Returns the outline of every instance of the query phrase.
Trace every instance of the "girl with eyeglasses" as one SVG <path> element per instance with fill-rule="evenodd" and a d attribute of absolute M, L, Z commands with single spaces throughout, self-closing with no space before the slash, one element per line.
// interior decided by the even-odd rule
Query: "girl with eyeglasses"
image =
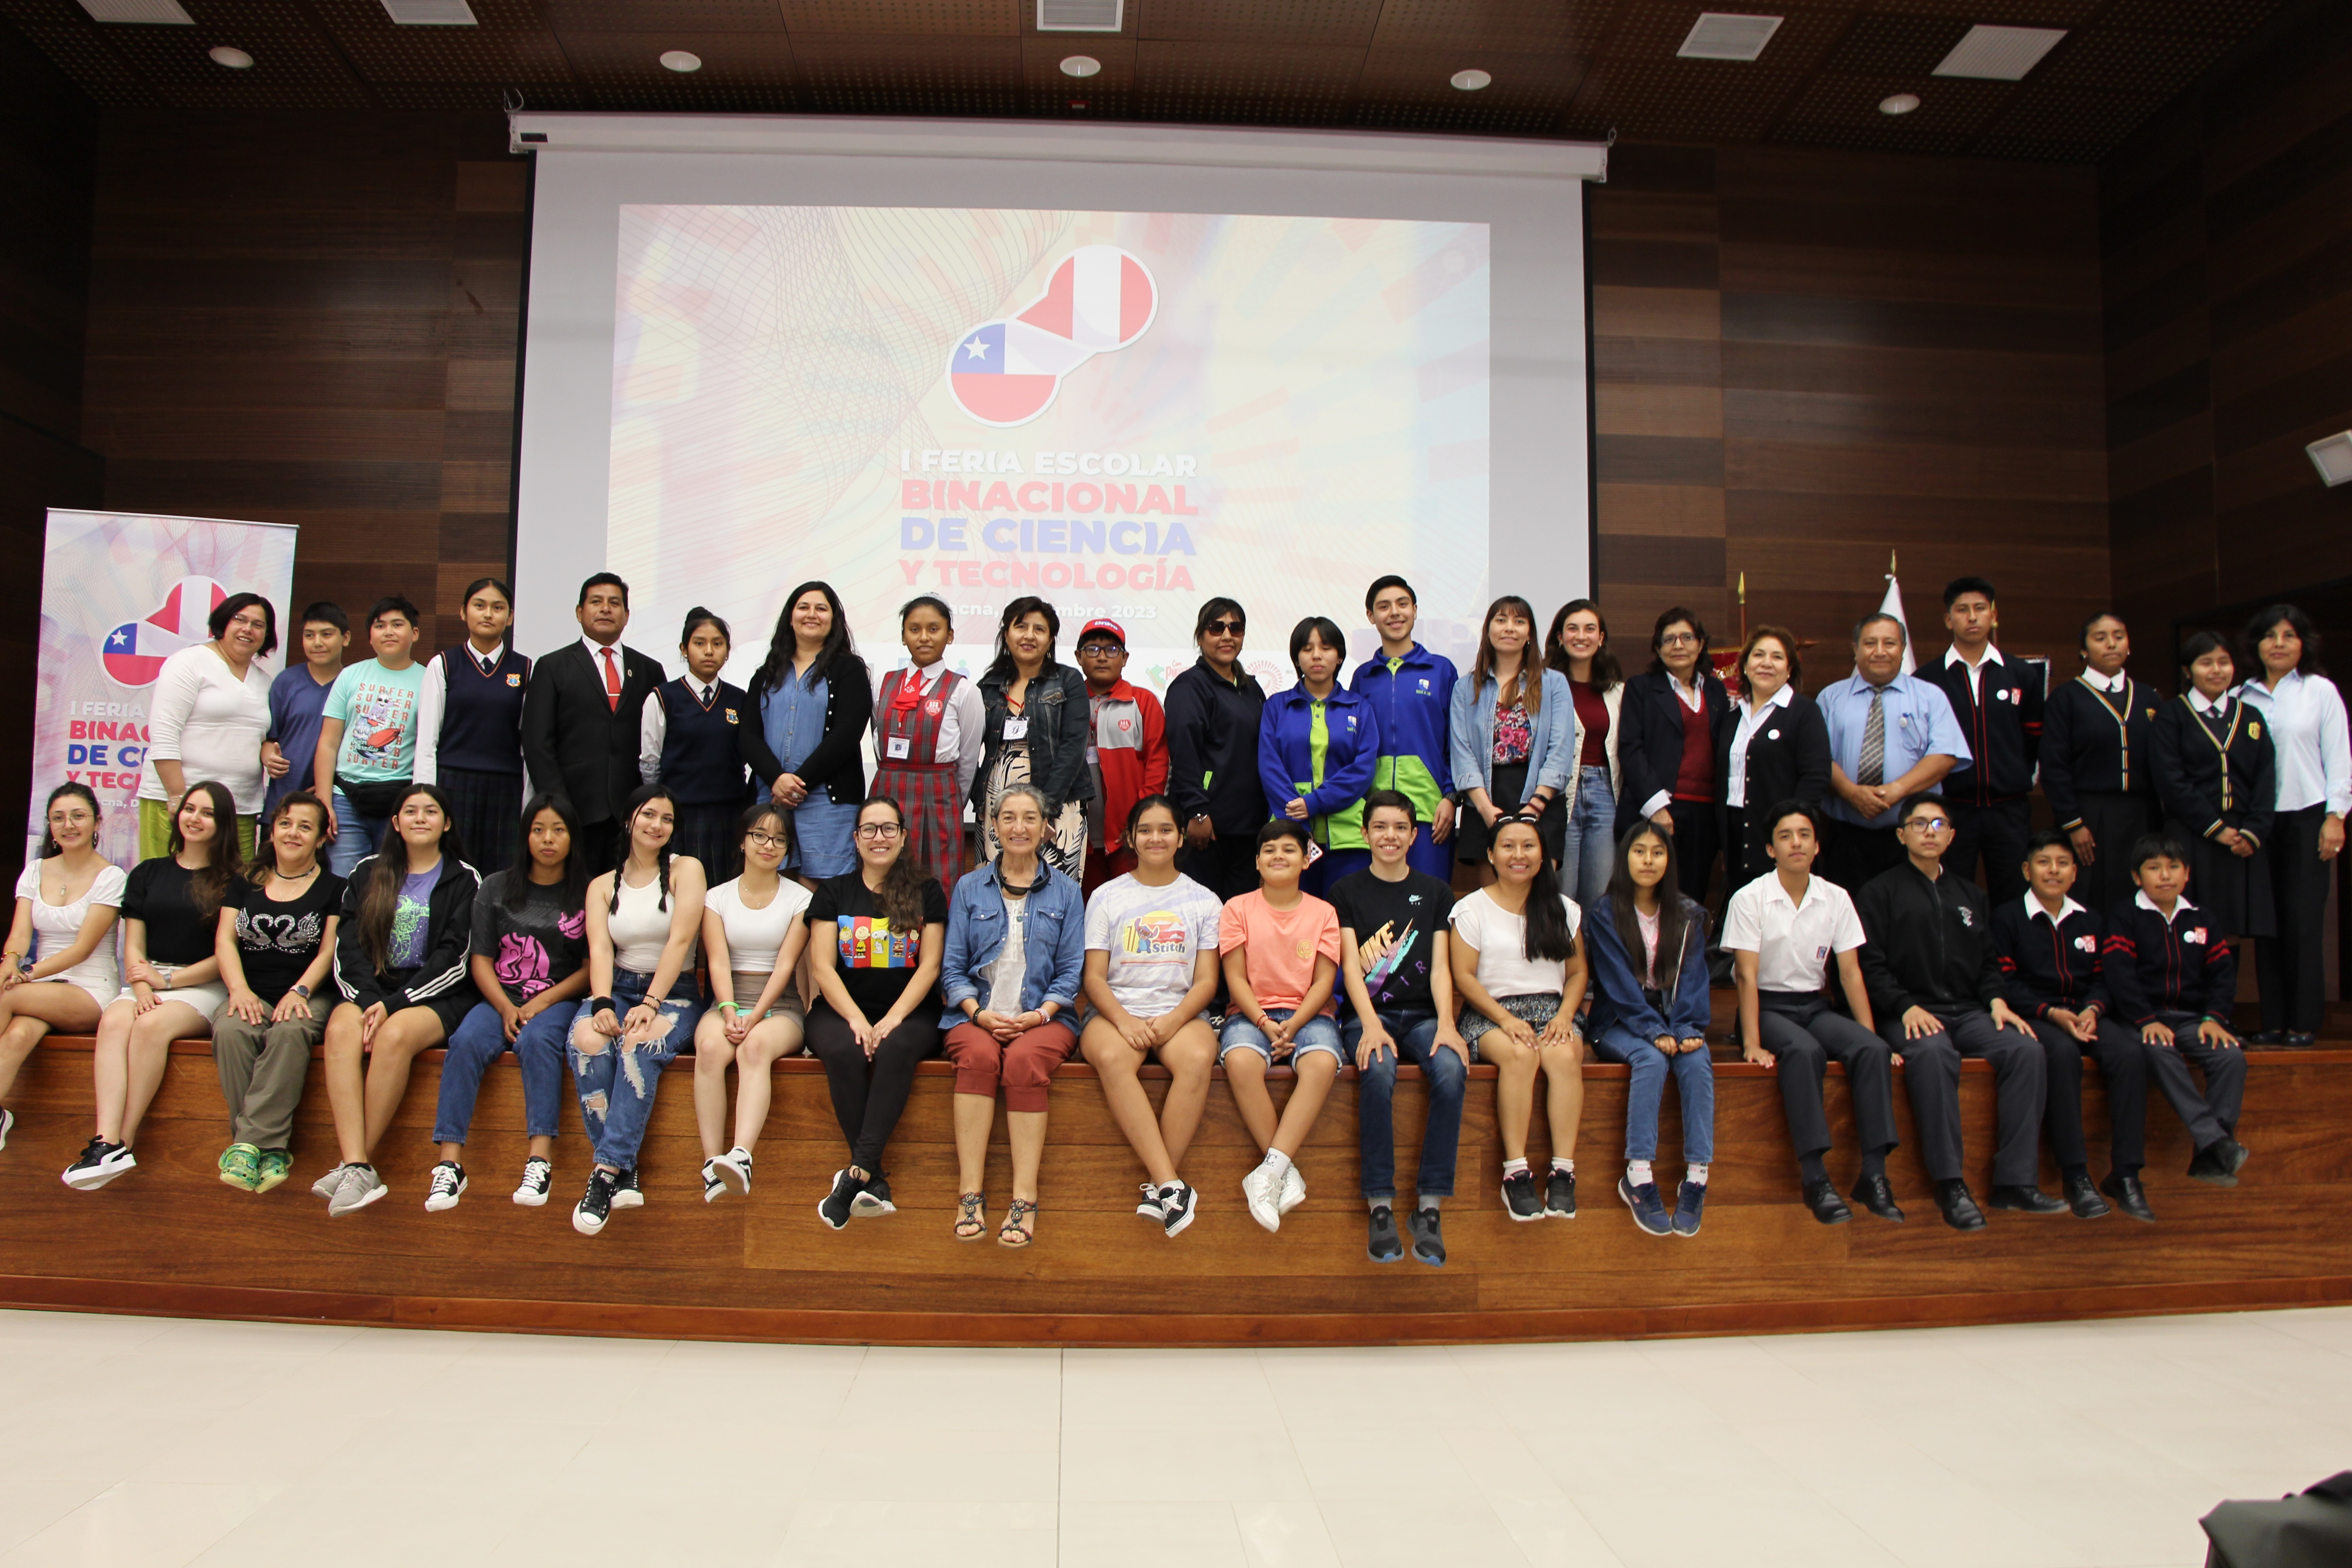
<path fill-rule="evenodd" d="M 713 1002 L 696 1028 L 695 1105 L 703 1152 L 703 1196 L 708 1203 L 730 1193 L 748 1194 L 755 1147 L 769 1111 L 774 1060 L 802 1049 L 805 1026 L 803 1005 L 793 982 L 809 931 L 803 916 L 813 900 L 810 891 L 779 872 L 792 848 L 788 823 L 773 802 L 760 802 L 739 816 L 741 875 L 710 890 L 705 903 L 701 934 Z M 727 1137 L 726 1071 L 731 1062 L 738 1070 L 738 1095 L 731 1145 Z"/>
<path fill-rule="evenodd" d="M 26 867 L 16 884 L 15 910 L 5 951 L 0 952 L 0 1150 L 16 1119 L 5 1104 L 22 1063 L 51 1030 L 89 1034 L 121 988 L 112 938 L 127 881 L 125 872 L 103 859 L 97 847 L 102 816 L 94 794 L 85 784 L 68 783 L 52 790 L 45 805 L 46 832 L 37 858 Z"/>

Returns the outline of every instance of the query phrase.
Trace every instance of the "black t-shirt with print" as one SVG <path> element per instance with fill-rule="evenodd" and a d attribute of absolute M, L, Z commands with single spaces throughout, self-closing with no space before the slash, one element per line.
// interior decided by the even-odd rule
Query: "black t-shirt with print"
<path fill-rule="evenodd" d="M 921 961 L 922 931 L 894 931 L 859 871 L 851 871 L 819 884 L 806 913 L 814 942 L 827 926 L 835 933 L 835 966 L 849 994 L 870 1023 L 897 1005 Z M 948 919 L 948 900 L 936 878 L 926 877 L 923 881 L 923 923 L 944 926 Z"/>
<path fill-rule="evenodd" d="M 274 1006 L 299 980 L 318 954 L 328 920 L 338 914 L 344 889 L 344 880 L 321 868 L 311 877 L 297 897 L 282 901 L 270 898 L 267 890 L 241 879 L 233 883 L 224 906 L 236 911 L 235 929 L 239 962 L 248 986 L 262 1001 Z"/>
<path fill-rule="evenodd" d="M 1357 940 L 1367 992 L 1379 1010 L 1434 1009 L 1432 963 L 1436 937 L 1445 932 L 1455 897 L 1446 883 L 1420 871 L 1409 871 L 1401 881 L 1384 881 L 1367 868 L 1342 879 L 1332 887 L 1330 897 L 1342 927 Z"/>
<path fill-rule="evenodd" d="M 577 905 L 565 909 L 562 884 L 527 883 L 521 909 L 509 910 L 505 900 L 516 872 L 503 869 L 485 879 L 472 910 L 471 953 L 489 958 L 505 994 L 517 1007 L 578 972 L 585 959 L 585 911 Z"/>

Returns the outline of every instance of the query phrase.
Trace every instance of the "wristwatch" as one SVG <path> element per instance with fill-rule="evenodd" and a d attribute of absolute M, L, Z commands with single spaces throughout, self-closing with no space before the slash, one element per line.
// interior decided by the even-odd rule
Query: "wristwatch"
<path fill-rule="evenodd" d="M 306 984 L 298 983 L 289 987 L 290 992 L 294 994 L 306 1001 L 311 999 L 312 995 L 311 988 Z"/>

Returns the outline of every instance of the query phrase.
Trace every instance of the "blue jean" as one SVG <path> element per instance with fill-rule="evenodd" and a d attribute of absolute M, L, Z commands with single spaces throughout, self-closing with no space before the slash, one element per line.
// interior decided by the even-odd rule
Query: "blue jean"
<path fill-rule="evenodd" d="M 1338 1022 L 1329 1015 L 1319 1015 L 1303 1023 L 1294 1036 L 1289 1063 L 1294 1067 L 1306 1056 L 1319 1051 L 1330 1054 L 1343 1068 L 1349 1059 L 1343 1049 Z M 1228 1016 L 1220 1037 L 1219 1061 L 1234 1049 L 1249 1049 L 1274 1062 L 1269 1037 L 1237 1013 Z M 1265 1016 L 1278 1024 L 1295 1016 L 1295 1008 L 1266 1008 Z"/>
<path fill-rule="evenodd" d="M 483 1075 L 500 1055 L 512 1048 L 523 1079 L 527 1136 L 535 1138 L 557 1135 L 566 1037 L 577 1009 L 557 1003 L 527 1020 L 510 1047 L 498 1010 L 485 1001 L 476 1005 L 446 1039 L 433 1139 L 436 1143 L 466 1143 Z"/>
<path fill-rule="evenodd" d="M 1360 1161 L 1363 1194 L 1369 1198 L 1393 1198 L 1395 1190 L 1392 1099 L 1400 1057 L 1421 1069 L 1430 1102 L 1415 1188 L 1417 1196 L 1444 1197 L 1453 1194 L 1460 1126 L 1466 1079 L 1466 1065 L 1459 1053 L 1434 1045 L 1439 1024 L 1434 1013 L 1422 1008 L 1380 1012 L 1381 1022 L 1396 1045 L 1395 1050 L 1382 1053 L 1360 1072 Z M 1364 1028 L 1352 1016 L 1341 1027 L 1343 1046 L 1352 1060 Z"/>
<path fill-rule="evenodd" d="M 1605 892 L 1615 863 L 1615 804 L 1606 766 L 1584 766 L 1577 771 L 1575 802 L 1566 822 L 1564 848 L 1560 868 L 1562 888 L 1582 910 L 1590 910 Z"/>
<path fill-rule="evenodd" d="M 1667 1056 L 1621 1023 L 1612 1022 L 1591 1041 L 1595 1055 L 1602 1060 L 1628 1065 L 1632 1079 L 1627 1106 L 1626 1159 L 1646 1161 L 1655 1159 L 1664 1087 L 1669 1072 L 1675 1079 L 1682 1104 L 1683 1153 L 1685 1162 L 1703 1163 L 1712 1162 L 1715 1092 L 1710 1053 L 1706 1048 Z"/>
<path fill-rule="evenodd" d="M 593 998 L 583 1000 L 572 1016 L 574 1029 L 566 1038 L 583 1124 L 596 1164 L 625 1170 L 634 1169 L 665 1067 L 690 1040 L 706 1004 L 691 974 L 681 974 L 670 988 L 660 1011 L 665 1031 L 646 1042 L 625 1047 L 618 1037 L 605 1037 L 602 1049 L 583 1052 L 574 1035 L 593 1017 Z M 622 1019 L 646 994 L 651 976 L 616 967 L 611 997 Z"/>
<path fill-rule="evenodd" d="M 380 849 L 390 827 L 391 818 L 362 816 L 340 789 L 331 793 L 331 805 L 337 826 L 337 837 L 328 847 L 328 869 L 337 876 L 348 879 L 360 861 Z"/>

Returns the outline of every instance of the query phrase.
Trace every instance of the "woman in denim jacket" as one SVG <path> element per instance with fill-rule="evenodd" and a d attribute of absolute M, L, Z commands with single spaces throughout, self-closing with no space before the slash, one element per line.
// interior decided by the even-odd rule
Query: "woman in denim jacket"
<path fill-rule="evenodd" d="M 1567 678 L 1544 667 L 1532 646 L 1537 632 L 1533 609 L 1524 598 L 1507 595 L 1491 604 L 1485 617 L 1479 650 L 1469 675 L 1454 687 L 1448 728 L 1450 764 L 1456 788 L 1465 797 L 1455 841 L 1460 860 L 1481 865 L 1491 881 L 1487 851 L 1496 822 L 1518 811 L 1534 816 L 1547 858 L 1557 867 L 1562 855 L 1566 813 L 1557 803 L 1568 785 L 1573 756 L 1574 715 Z"/>
<path fill-rule="evenodd" d="M 998 801 L 1010 785 L 1025 783 L 1037 789 L 1045 815 L 1041 853 L 1055 870 L 1082 880 L 1086 844 L 1084 808 L 1092 785 L 1085 756 L 1091 731 L 1091 708 L 1082 672 L 1054 659 L 1060 622 L 1054 607 L 1038 596 L 1023 596 L 1006 605 L 998 636 L 996 658 L 978 683 L 984 709 L 982 763 L 971 795 L 982 840 L 982 859 L 993 858 L 1002 847 L 993 828 Z"/>
<path fill-rule="evenodd" d="M 943 986 L 950 1011 L 961 1016 L 944 1034 L 945 1050 L 956 1067 L 954 1123 L 961 1173 L 957 1239 L 976 1241 L 984 1232 L 982 1183 L 999 1083 L 1004 1089 L 1013 1172 L 1013 1200 L 997 1238 L 1004 1247 L 1026 1247 L 1034 1237 L 1037 1174 L 1044 1147 L 1050 1074 L 1073 1050 L 1077 1036 L 1068 1016 L 1080 992 L 1084 964 L 1084 901 L 1077 878 L 1055 870 L 1039 852 L 1046 824 L 1045 795 L 1032 784 L 1009 784 L 997 797 L 988 826 L 1002 848 L 997 858 L 958 880 L 951 901 L 942 965 Z"/>

